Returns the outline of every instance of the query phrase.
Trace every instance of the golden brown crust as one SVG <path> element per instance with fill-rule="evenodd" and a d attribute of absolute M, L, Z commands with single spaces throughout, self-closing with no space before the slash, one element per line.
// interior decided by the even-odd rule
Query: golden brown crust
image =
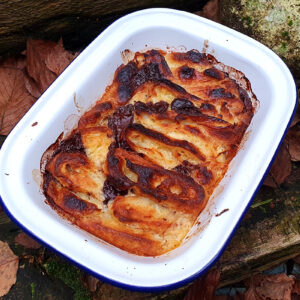
<path fill-rule="evenodd" d="M 59 138 L 43 155 L 43 190 L 49 204 L 62 216 L 78 226 L 104 240 L 124 250 L 138 255 L 151 256 L 160 255 L 178 247 L 205 206 L 214 189 L 225 174 L 229 163 L 235 155 L 244 133 L 253 116 L 256 99 L 252 93 L 248 81 L 243 77 L 243 85 L 233 79 L 227 71 L 233 69 L 225 66 L 223 71 L 221 64 L 212 56 L 192 50 L 185 53 L 167 53 L 156 50 L 151 50 L 144 53 L 136 53 L 133 60 L 117 69 L 112 84 L 108 87 L 100 100 L 80 118 L 77 128 L 73 130 L 66 139 Z"/>

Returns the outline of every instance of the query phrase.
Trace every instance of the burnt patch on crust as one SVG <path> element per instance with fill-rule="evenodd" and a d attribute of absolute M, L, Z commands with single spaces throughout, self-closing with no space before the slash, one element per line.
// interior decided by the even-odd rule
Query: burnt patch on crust
<path fill-rule="evenodd" d="M 174 168 L 173 170 L 177 172 L 186 176 L 192 176 L 196 181 L 202 185 L 209 184 L 213 176 L 211 171 L 206 168 L 208 167 L 198 164 L 196 165 L 191 163 L 187 161 L 183 161 L 183 162 Z"/>
<path fill-rule="evenodd" d="M 167 102 L 161 101 L 158 102 L 154 104 L 151 102 L 144 103 L 144 102 L 139 101 L 134 104 L 135 111 L 138 115 L 143 112 L 145 112 L 153 114 L 161 114 L 165 113 L 168 109 L 169 105 Z"/>
<path fill-rule="evenodd" d="M 187 99 L 177 98 L 173 100 L 171 104 L 171 109 L 175 111 L 175 112 L 179 114 L 192 115 L 202 115 L 201 111 L 189 100 Z"/>
<path fill-rule="evenodd" d="M 214 89 L 209 92 L 209 96 L 212 98 L 218 99 L 219 98 L 234 98 L 235 96 L 230 92 L 226 92 L 224 88 L 216 88 L 218 89 Z"/>
<path fill-rule="evenodd" d="M 201 160 L 203 161 L 205 160 L 205 156 L 199 152 L 199 150 L 193 146 L 193 145 L 188 142 L 184 140 L 178 140 L 172 139 L 161 133 L 147 128 L 140 124 L 134 123 L 129 128 L 129 130 L 133 130 L 137 131 L 158 141 L 170 146 L 179 147 L 183 148 L 194 154 L 196 156 Z"/>
<path fill-rule="evenodd" d="M 122 195 L 123 196 L 127 194 L 128 192 L 128 190 L 127 189 L 123 190 L 121 190 L 120 191 L 118 183 L 120 183 L 112 177 L 110 176 L 108 176 L 104 183 L 103 189 L 104 197 L 104 201 L 103 203 L 107 205 L 108 202 L 115 199 L 115 197 Z M 119 186 L 122 187 L 122 186 L 123 185 Z"/>
<path fill-rule="evenodd" d="M 134 86 L 132 85 L 132 81 L 135 75 L 137 74 L 138 70 L 136 63 L 132 62 L 131 62 L 126 65 L 119 68 L 116 78 L 116 79 L 119 84 L 118 89 L 118 96 L 121 103 L 126 103 L 132 96 L 134 92 Z"/>
<path fill-rule="evenodd" d="M 122 148 L 128 148 L 128 145 L 124 144 L 124 138 L 126 130 L 130 124 L 132 124 L 134 117 L 133 113 L 134 109 L 133 105 L 129 104 L 128 105 L 122 106 L 116 109 L 112 116 L 109 118 L 108 123 L 108 127 L 112 130 L 116 142 L 116 146 Z"/>
<path fill-rule="evenodd" d="M 121 103 L 126 103 L 133 95 L 138 87 L 148 81 L 152 81 L 161 80 L 168 76 L 172 75 L 168 65 L 164 58 L 158 50 L 152 50 L 148 53 L 144 54 L 145 59 L 145 63 L 139 70 L 135 62 L 131 62 L 124 66 L 122 66 L 118 69 L 116 79 L 118 83 L 118 96 Z"/>
<path fill-rule="evenodd" d="M 216 117 L 207 115 L 202 113 L 200 108 L 196 107 L 190 100 L 186 99 L 177 98 L 172 101 L 171 105 L 171 109 L 175 111 L 178 115 L 174 118 L 178 121 L 185 119 L 185 117 L 188 117 L 196 121 L 203 122 L 207 125 L 213 126 L 213 124 L 224 125 L 228 125 L 230 124 L 223 120 Z"/>
<path fill-rule="evenodd" d="M 60 142 L 58 147 L 54 154 L 55 155 L 61 152 L 67 152 L 65 153 L 76 152 L 80 152 L 85 154 L 85 149 L 82 141 L 81 134 L 79 131 L 74 131 L 70 136 L 70 137 Z"/>
<path fill-rule="evenodd" d="M 93 108 L 84 114 L 80 119 L 78 125 L 81 129 L 81 127 L 85 127 L 86 125 L 95 123 L 101 116 L 102 113 L 111 110 L 113 107 L 111 103 L 112 102 L 103 102 L 96 104 Z"/>
<path fill-rule="evenodd" d="M 107 193 L 107 199 L 113 197 L 114 190 L 110 190 L 109 186 L 114 188 L 117 194 L 118 193 L 123 192 L 126 194 L 129 188 L 133 186 L 134 182 L 133 182 L 123 174 L 122 170 L 122 166 L 120 161 L 115 155 L 115 153 L 116 149 L 114 144 L 112 144 L 108 153 L 107 158 L 107 164 L 108 172 L 109 174 L 107 178 L 107 182 L 105 186 L 106 191 L 103 190 L 104 194 Z M 109 192 L 111 192 L 110 196 Z"/>
<path fill-rule="evenodd" d="M 200 107 L 200 108 L 201 111 L 205 111 L 216 112 L 216 110 L 215 106 L 209 103 L 202 103 Z"/>
<path fill-rule="evenodd" d="M 238 85 L 238 90 L 241 101 L 242 100 L 244 104 L 244 109 L 245 111 L 249 111 L 252 112 L 253 110 L 252 102 L 251 101 L 247 92 L 247 91 Z"/>
<path fill-rule="evenodd" d="M 190 61 L 194 63 L 198 63 L 203 62 L 208 59 L 204 53 L 201 53 L 196 50 L 191 50 L 185 53 L 175 53 L 173 54 L 175 59 L 179 61 Z"/>
<path fill-rule="evenodd" d="M 179 93 L 184 94 L 188 94 L 185 89 L 181 86 L 167 79 L 162 79 L 158 80 L 158 82 L 159 83 L 166 86 L 171 89 Z M 194 97 L 196 97 L 195 95 Z M 197 98 L 198 100 L 198 97 Z"/>
<path fill-rule="evenodd" d="M 150 50 L 149 54 L 145 54 L 146 62 L 146 64 L 152 65 L 150 64 L 156 65 L 159 71 L 160 77 L 166 77 L 172 75 L 171 71 L 163 55 L 158 51 L 153 49 L 154 50 Z"/>
<path fill-rule="evenodd" d="M 204 71 L 204 75 L 220 80 L 224 79 L 225 78 L 224 73 L 214 67 L 207 69 Z"/>
<path fill-rule="evenodd" d="M 180 79 L 184 80 L 193 79 L 195 75 L 195 69 L 193 68 L 191 68 L 187 66 L 183 66 L 179 68 L 178 73 Z"/>
<path fill-rule="evenodd" d="M 70 209 L 68 210 L 73 210 L 81 212 L 85 211 L 87 209 L 87 205 L 86 202 L 81 199 L 80 199 L 74 195 L 65 195 L 63 199 L 65 208 Z"/>

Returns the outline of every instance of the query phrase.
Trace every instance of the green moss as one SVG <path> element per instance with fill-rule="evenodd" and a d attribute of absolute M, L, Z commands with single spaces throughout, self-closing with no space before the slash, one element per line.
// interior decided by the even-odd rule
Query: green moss
<path fill-rule="evenodd" d="M 288 23 L 289 26 L 292 26 L 293 25 L 293 21 L 291 19 Z"/>
<path fill-rule="evenodd" d="M 30 284 L 31 288 L 31 298 L 34 299 L 35 297 L 35 283 L 33 282 Z"/>
<path fill-rule="evenodd" d="M 44 264 L 44 267 L 48 275 L 61 280 L 74 291 L 74 300 L 90 300 L 91 298 L 89 291 L 84 287 L 81 281 L 81 277 L 82 273 L 79 269 L 71 265 L 55 259 L 51 259 Z"/>
<path fill-rule="evenodd" d="M 283 31 L 285 32 L 282 32 L 282 37 L 287 38 L 289 37 L 289 33 L 287 31 Z"/>
<path fill-rule="evenodd" d="M 252 23 L 252 18 L 249 16 L 244 16 L 246 17 L 242 17 L 242 21 L 248 26 L 250 26 Z"/>

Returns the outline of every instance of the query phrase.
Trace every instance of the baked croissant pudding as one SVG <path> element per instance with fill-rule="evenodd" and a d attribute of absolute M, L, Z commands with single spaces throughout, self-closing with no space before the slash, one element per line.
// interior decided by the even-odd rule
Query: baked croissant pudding
<path fill-rule="evenodd" d="M 257 101 L 248 81 L 241 72 L 220 63 L 211 55 L 192 50 L 184 53 L 150 50 L 142 53 L 137 52 L 132 60 L 117 68 L 112 84 L 107 87 L 103 95 L 94 106 L 82 115 L 76 128 L 64 138 L 60 135 L 54 144 L 47 149 L 41 160 L 41 168 L 43 179 L 42 189 L 48 204 L 64 218 L 86 231 L 113 245 L 130 253 L 143 256 L 156 256 L 161 255 L 179 246 L 197 219 L 217 185 L 224 176 L 230 162 L 237 152 L 245 131 L 252 119 Z"/>

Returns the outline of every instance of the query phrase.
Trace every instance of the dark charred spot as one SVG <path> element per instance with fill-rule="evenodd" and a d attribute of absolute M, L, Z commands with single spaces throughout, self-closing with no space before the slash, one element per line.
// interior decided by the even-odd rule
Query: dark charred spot
<path fill-rule="evenodd" d="M 224 74 L 219 70 L 214 67 L 207 69 L 204 71 L 204 75 L 220 80 L 224 79 Z"/>
<path fill-rule="evenodd" d="M 134 105 L 136 113 L 139 114 L 143 112 L 146 112 L 156 114 L 162 114 L 166 112 L 168 108 L 169 104 L 167 102 L 161 101 L 154 104 L 152 102 L 144 103 L 140 101 L 139 101 L 134 104 Z"/>
<path fill-rule="evenodd" d="M 230 92 L 226 92 L 224 88 L 217 88 L 219 89 L 214 89 L 210 91 L 209 96 L 213 98 L 234 98 L 235 96 Z"/>
<path fill-rule="evenodd" d="M 80 127 L 84 127 L 88 124 L 94 123 L 100 118 L 102 113 L 111 109 L 112 109 L 112 104 L 109 102 L 103 102 L 97 104 L 89 111 L 84 114 L 80 119 L 78 125 Z"/>
<path fill-rule="evenodd" d="M 204 54 L 200 53 L 199 52 L 194 50 L 191 50 L 186 53 L 189 60 L 195 63 L 199 63 L 205 56 Z"/>
<path fill-rule="evenodd" d="M 87 204 L 82 200 L 78 198 L 74 195 L 75 196 L 68 195 L 66 196 L 64 196 L 63 202 L 64 200 L 64 205 L 67 209 L 79 211 L 79 212 L 83 212 L 87 208 Z"/>
<path fill-rule="evenodd" d="M 120 83 L 125 84 L 130 82 L 134 75 L 136 75 L 136 74 L 138 70 L 137 65 L 133 62 L 131 62 L 126 65 L 122 67 L 121 68 L 117 74 L 117 81 Z"/>
<path fill-rule="evenodd" d="M 164 57 L 159 51 L 152 49 L 149 53 L 149 54 L 148 58 L 146 58 L 146 63 L 150 63 L 150 62 L 155 64 L 158 66 L 159 72 L 162 77 L 166 77 L 172 74 L 166 61 Z"/>
<path fill-rule="evenodd" d="M 197 182 L 198 182 L 203 185 L 207 184 L 211 181 L 212 177 L 213 176 L 211 171 L 206 168 L 208 167 L 198 164 L 196 165 L 191 163 L 187 161 L 183 161 L 180 165 L 176 166 L 173 170 L 182 174 L 186 176 L 191 176 L 195 178 Z"/>
<path fill-rule="evenodd" d="M 238 87 L 239 95 L 242 101 L 244 102 L 246 112 L 247 111 L 251 111 L 252 109 L 252 103 L 250 99 L 248 94 L 245 89 L 244 89 L 239 86 Z"/>
<path fill-rule="evenodd" d="M 104 102 L 96 104 L 92 110 L 94 110 L 99 113 L 109 110 L 113 107 L 112 106 L 111 102 Z"/>
<path fill-rule="evenodd" d="M 108 164 L 107 165 L 109 174 L 108 178 L 109 178 L 108 184 L 113 187 L 117 191 L 127 193 L 128 189 L 129 189 L 133 186 L 133 182 L 122 173 L 121 166 L 118 158 L 115 157 L 115 145 L 111 145 L 107 156 L 107 160 Z"/>
<path fill-rule="evenodd" d="M 49 184 L 52 180 L 55 180 L 53 176 L 50 172 L 46 170 L 43 175 L 43 191 L 45 195 L 47 195 L 47 191 Z"/>
<path fill-rule="evenodd" d="M 131 62 L 126 65 L 121 67 L 118 72 L 117 75 L 117 81 L 119 82 L 118 91 L 119 100 L 123 103 L 126 103 L 132 96 L 134 92 L 134 88 L 132 85 L 132 80 L 137 73 L 138 69 L 135 63 Z"/>
<path fill-rule="evenodd" d="M 180 85 L 176 84 L 171 81 L 167 79 L 161 79 L 157 81 L 162 84 L 163 84 L 171 89 L 172 89 L 182 94 L 187 94 L 186 90 L 182 87 Z"/>
<path fill-rule="evenodd" d="M 171 109 L 175 111 L 176 113 L 185 115 L 198 116 L 202 116 L 202 114 L 199 108 L 196 107 L 190 100 L 186 99 L 177 98 L 173 100 L 171 104 Z"/>
<path fill-rule="evenodd" d="M 103 192 L 105 200 L 104 199 L 104 204 L 106 204 L 111 200 L 116 199 L 114 198 L 120 195 L 124 196 L 125 195 L 128 193 L 128 190 L 118 190 L 120 189 L 116 188 L 117 184 L 116 180 L 113 178 L 109 176 L 108 176 L 104 183 L 103 190 Z"/>
<path fill-rule="evenodd" d="M 190 109 L 195 107 L 193 103 L 190 100 L 186 99 L 177 98 L 173 100 L 171 104 L 171 109 L 177 112 L 177 110 L 179 111 L 186 110 L 190 110 Z"/>
<path fill-rule="evenodd" d="M 215 109 L 214 105 L 207 103 L 203 103 L 202 105 L 201 103 L 200 109 L 202 110 L 211 111 L 215 111 Z"/>
<path fill-rule="evenodd" d="M 72 133 L 70 137 L 64 140 L 59 144 L 58 148 L 55 153 L 56 154 L 60 152 L 80 152 L 85 154 L 85 149 L 82 141 L 81 134 L 80 132 L 77 132 L 73 134 Z"/>
<path fill-rule="evenodd" d="M 129 104 L 128 105 L 122 106 L 118 108 L 108 120 L 108 127 L 113 131 L 116 143 L 117 143 L 117 147 L 121 147 L 122 145 L 122 141 L 124 137 L 127 128 L 133 121 L 133 113 L 134 109 L 133 105 Z"/>
<path fill-rule="evenodd" d="M 230 210 L 228 209 L 230 208 L 225 208 L 227 209 L 223 209 L 220 213 L 218 213 L 214 216 L 218 217 L 222 215 L 224 213 Z"/>
<path fill-rule="evenodd" d="M 138 180 L 140 184 L 144 185 L 148 185 L 149 183 L 152 179 L 154 174 L 154 170 L 150 168 L 145 167 L 137 164 L 132 163 L 130 160 L 126 159 L 126 166 L 138 175 Z"/>
<path fill-rule="evenodd" d="M 198 180 L 196 181 L 203 185 L 208 184 L 211 180 L 213 176 L 212 172 L 209 170 L 208 170 L 206 166 L 203 166 L 199 165 L 199 166 L 195 171 L 194 177 Z"/>
<path fill-rule="evenodd" d="M 179 75 L 180 79 L 184 80 L 191 79 L 194 77 L 195 73 L 195 69 L 191 68 L 187 66 L 183 66 L 179 68 Z"/>
<path fill-rule="evenodd" d="M 206 57 L 206 55 L 195 50 L 191 50 L 185 53 L 174 53 L 175 60 L 176 59 L 180 61 L 185 60 L 190 61 L 194 63 L 199 63 L 205 59 Z"/>

